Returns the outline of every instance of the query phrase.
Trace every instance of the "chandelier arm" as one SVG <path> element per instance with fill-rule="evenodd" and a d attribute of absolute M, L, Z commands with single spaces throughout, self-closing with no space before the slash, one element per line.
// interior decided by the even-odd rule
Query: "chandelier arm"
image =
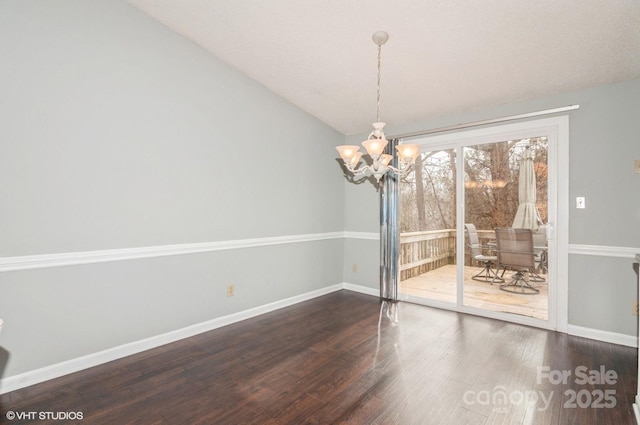
<path fill-rule="evenodd" d="M 387 168 L 392 171 L 398 175 L 403 176 L 409 172 L 413 167 L 411 166 L 407 166 L 403 168 L 397 168 L 390 165 L 388 165 Z"/>
<path fill-rule="evenodd" d="M 370 173 L 369 166 L 366 166 L 366 167 L 355 169 L 349 167 L 350 170 L 354 176 L 358 176 L 367 174 L 369 171 Z"/>

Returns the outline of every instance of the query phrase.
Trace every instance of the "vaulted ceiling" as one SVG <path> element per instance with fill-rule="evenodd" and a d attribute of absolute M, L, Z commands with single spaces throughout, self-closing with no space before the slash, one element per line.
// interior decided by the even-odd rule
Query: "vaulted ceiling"
<path fill-rule="evenodd" d="M 196 43 L 247 75 L 344 134 L 369 131 L 376 115 L 377 48 L 370 36 L 379 29 L 388 32 L 391 38 L 382 48 L 381 104 L 382 120 L 390 124 L 399 124 L 494 105 L 518 101 L 640 77 L 640 0 L 321 0 L 128 0 L 135 6 L 170 28 Z"/>

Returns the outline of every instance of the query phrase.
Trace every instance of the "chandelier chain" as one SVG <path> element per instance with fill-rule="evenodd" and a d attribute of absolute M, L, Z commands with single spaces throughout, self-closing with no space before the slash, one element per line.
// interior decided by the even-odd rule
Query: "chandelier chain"
<path fill-rule="evenodd" d="M 377 81 L 377 115 L 376 122 L 380 122 L 380 98 L 381 66 L 381 45 L 378 45 L 377 67 L 378 68 Z"/>

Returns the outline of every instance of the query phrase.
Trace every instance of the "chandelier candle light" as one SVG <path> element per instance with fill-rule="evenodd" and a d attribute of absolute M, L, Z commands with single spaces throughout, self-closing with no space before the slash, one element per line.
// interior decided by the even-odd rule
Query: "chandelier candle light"
<path fill-rule="evenodd" d="M 411 169 L 414 162 L 420 151 L 419 145 L 405 144 L 396 146 L 397 154 L 402 162 L 400 169 L 396 168 L 389 164 L 394 157 L 389 154 L 383 154 L 384 150 L 388 143 L 383 130 L 385 123 L 380 121 L 380 81 L 381 47 L 385 44 L 389 37 L 387 33 L 383 31 L 379 31 L 373 34 L 373 41 L 378 47 L 378 56 L 377 67 L 378 71 L 377 80 L 377 117 L 376 122 L 372 124 L 374 129 L 369 135 L 367 141 L 361 142 L 371 159 L 372 164 L 368 164 L 363 160 L 361 161 L 363 154 L 356 145 L 345 145 L 336 147 L 346 167 L 354 176 L 373 175 L 379 183 L 383 176 L 390 172 L 400 175 L 404 175 Z"/>

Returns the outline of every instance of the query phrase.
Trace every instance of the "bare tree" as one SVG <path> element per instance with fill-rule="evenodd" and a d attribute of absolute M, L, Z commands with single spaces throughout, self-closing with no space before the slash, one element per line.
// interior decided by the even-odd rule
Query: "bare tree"
<path fill-rule="evenodd" d="M 518 180 L 521 156 L 527 147 L 533 149 L 537 186 L 537 206 L 543 221 L 547 220 L 547 141 L 545 137 L 507 141 L 466 147 L 457 152 L 453 149 L 423 153 L 416 161 L 414 170 L 402 179 L 400 191 L 401 201 L 401 232 L 425 230 L 450 229 L 455 228 L 457 196 L 456 191 L 456 155 L 462 155 L 465 186 L 465 222 L 474 223 L 480 229 L 492 229 L 499 226 L 511 226 L 519 203 L 518 196 Z"/>

